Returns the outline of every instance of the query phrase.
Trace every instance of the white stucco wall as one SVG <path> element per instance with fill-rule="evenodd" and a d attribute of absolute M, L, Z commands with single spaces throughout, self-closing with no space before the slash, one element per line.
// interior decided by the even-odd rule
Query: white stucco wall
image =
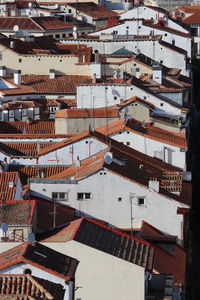
<path fill-rule="evenodd" d="M 160 230 L 169 234 L 176 235 L 182 238 L 181 225 L 183 219 L 183 215 L 177 215 L 177 207 L 188 207 L 170 198 L 164 196 L 132 181 L 128 180 L 109 171 L 106 169 L 99 171 L 92 175 L 75 183 L 68 183 L 65 181 L 59 183 L 54 181 L 32 180 L 30 184 L 31 194 L 35 196 L 41 196 L 47 199 L 52 198 L 52 192 L 68 192 L 69 201 L 62 202 L 68 205 L 87 215 L 104 220 L 115 226 L 122 228 L 131 228 L 131 214 L 136 227 L 141 220 L 144 220 Z M 84 193 L 91 193 L 91 199 L 85 200 L 77 200 L 77 192 Z M 138 197 L 142 197 L 145 198 L 145 205 L 138 205 Z"/>
<path fill-rule="evenodd" d="M 128 146 L 139 151 L 152 157 L 157 157 L 168 163 L 183 169 L 186 165 L 186 153 L 185 151 L 181 151 L 180 147 L 176 147 L 172 145 L 146 137 L 131 131 L 121 131 L 121 133 L 116 133 L 110 136 L 114 139 L 127 145 L 127 141 L 131 144 Z M 156 151 L 160 151 L 162 152 L 161 156 L 156 156 Z"/>
<path fill-rule="evenodd" d="M 144 99 L 149 102 L 156 106 L 158 110 L 162 113 L 166 112 L 166 113 L 174 115 L 181 115 L 181 108 L 177 107 L 166 101 L 160 98 L 155 95 L 149 94 L 148 92 L 133 85 L 115 85 L 102 85 L 95 84 L 91 85 L 77 85 L 77 108 L 96 108 L 101 107 L 112 106 L 118 104 L 123 100 L 125 100 L 134 96 Z"/>
<path fill-rule="evenodd" d="M 128 262 L 124 260 L 74 241 L 70 241 L 66 243 L 42 243 L 45 245 L 64 254 L 72 256 L 80 261 L 76 273 L 76 283 L 75 300 L 81 299 L 82 300 L 112 300 L 110 299 L 120 300 L 124 299 L 129 300 L 144 300 L 144 283 L 145 279 L 144 274 L 144 268 Z"/>
<path fill-rule="evenodd" d="M 85 159 L 97 153 L 102 151 L 107 148 L 109 146 L 93 138 L 88 137 L 61 148 L 51 152 L 39 157 L 38 162 L 39 165 L 47 165 L 62 164 L 71 165 L 77 161 L 79 156 L 79 160 L 81 160 Z"/>
<path fill-rule="evenodd" d="M 83 43 L 89 47 L 93 47 L 93 50 L 97 50 L 103 54 L 111 54 L 116 51 L 124 47 L 125 48 L 135 53 L 137 53 L 138 50 L 145 55 L 156 61 L 161 62 L 165 65 L 170 68 L 176 68 L 181 69 L 181 74 L 188 76 L 189 72 L 186 68 L 185 55 L 179 52 L 177 52 L 170 48 L 160 44 L 158 40 L 147 39 L 142 40 L 124 39 L 123 40 L 117 39 L 112 39 L 108 40 L 108 39 L 103 40 L 103 39 L 96 40 L 88 39 L 89 40 L 84 39 L 82 40 L 69 39 L 67 40 L 62 40 L 59 42 L 66 44 L 71 44 L 76 43 L 74 44 Z"/>

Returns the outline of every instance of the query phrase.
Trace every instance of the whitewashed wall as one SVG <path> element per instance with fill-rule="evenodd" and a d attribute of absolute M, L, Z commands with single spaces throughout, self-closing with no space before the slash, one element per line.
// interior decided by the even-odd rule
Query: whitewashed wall
<path fill-rule="evenodd" d="M 155 105 L 161 113 L 165 112 L 169 114 L 176 115 L 181 115 L 181 109 L 172 105 L 168 102 L 159 98 L 155 95 L 149 94 L 148 92 L 133 85 L 106 85 L 95 84 L 91 85 L 77 85 L 77 108 L 96 108 L 101 107 L 112 106 L 118 104 L 122 101 L 135 96 L 139 97 L 143 99 L 146 97 L 146 101 L 147 101 Z"/>
<path fill-rule="evenodd" d="M 85 39 L 81 40 L 67 39 L 69 40 L 61 40 L 61 43 L 66 44 L 74 44 L 72 43 L 78 44 L 83 43 L 89 47 L 93 47 L 93 50 L 97 50 L 103 54 L 111 54 L 116 51 L 124 47 L 125 48 L 137 54 L 139 48 L 140 52 L 154 60 L 160 62 L 162 61 L 163 65 L 165 65 L 170 68 L 176 68 L 181 69 L 181 74 L 188 76 L 189 72 L 190 71 L 186 70 L 185 54 L 177 52 L 170 48 L 160 44 L 158 40 L 154 40 L 150 39 L 146 40 L 134 40 L 130 39 L 122 40 L 115 39 L 107 40 L 109 39 L 103 40 L 104 39 L 94 40 L 90 39 L 86 40 Z"/>
<path fill-rule="evenodd" d="M 135 133 L 131 131 L 121 131 L 121 133 L 118 132 L 118 133 L 111 135 L 112 138 L 127 145 L 127 142 L 131 144 L 128 146 L 139 151 L 152 157 L 156 157 L 170 164 L 180 168 L 184 169 L 186 165 L 186 153 L 185 151 L 181 151 L 180 147 L 176 147 L 166 143 L 166 142 L 157 141 L 157 140 L 145 137 L 139 134 Z M 161 152 L 161 155 L 156 154 L 155 152 Z"/>
<path fill-rule="evenodd" d="M 80 161 L 81 160 L 85 159 L 97 153 L 102 151 L 108 147 L 107 145 L 93 138 L 87 137 L 74 143 L 53 151 L 44 155 L 39 157 L 38 162 L 39 165 L 47 165 L 62 164 L 71 165 L 76 162 L 77 162 L 77 158 L 78 156 Z"/>
<path fill-rule="evenodd" d="M 177 207 L 186 207 L 185 205 L 164 196 L 132 181 L 128 180 L 105 169 L 75 183 L 68 183 L 64 180 L 62 184 L 55 181 L 49 181 L 35 180 L 31 180 L 30 188 L 31 190 L 31 194 L 35 196 L 41 196 L 48 199 L 52 197 L 52 192 L 68 192 L 69 197 L 69 201 L 63 202 L 68 205 L 87 215 L 104 220 L 115 226 L 122 228 L 131 228 L 131 212 L 132 210 L 133 226 L 137 226 L 143 220 L 148 222 L 160 230 L 169 234 L 176 235 L 182 238 L 181 231 L 181 227 L 183 220 L 183 215 L 177 215 Z M 91 200 L 77 200 L 77 192 L 84 193 L 91 193 Z M 138 200 L 137 197 L 145 197 L 145 205 L 141 206 L 137 204 Z M 118 197 L 122 198 L 120 202 Z"/>

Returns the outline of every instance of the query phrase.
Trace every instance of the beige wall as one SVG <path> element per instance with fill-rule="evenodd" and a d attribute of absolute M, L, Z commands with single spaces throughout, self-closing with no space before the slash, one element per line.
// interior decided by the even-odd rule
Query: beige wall
<path fill-rule="evenodd" d="M 137 102 L 135 104 L 135 102 L 127 106 L 128 108 L 128 114 L 132 115 L 131 116 L 139 121 L 144 122 L 142 121 L 149 122 L 149 108 L 144 106 Z M 121 118 L 125 117 L 124 116 L 124 110 L 121 110 L 120 113 Z"/>
<path fill-rule="evenodd" d="M 21 70 L 23 74 L 38 74 L 42 75 L 49 74 L 49 69 L 55 69 L 57 74 L 80 75 L 86 75 L 91 76 L 92 72 L 92 64 L 75 65 L 78 63 L 78 57 L 69 55 L 70 56 L 56 55 L 19 55 L 13 51 L 9 49 L 4 50 L 6 49 L 0 45 L 0 51 L 2 51 L 2 60 L 0 61 L 0 65 L 6 67 L 9 75 L 14 70 Z"/>
<path fill-rule="evenodd" d="M 113 57 L 107 57 L 107 62 L 110 62 L 110 68 L 116 69 L 120 69 L 131 74 L 133 74 L 133 68 L 139 68 L 140 70 L 140 75 L 145 74 L 152 74 L 152 68 L 148 67 L 147 67 L 143 64 L 138 63 L 136 60 L 132 60 L 128 62 L 124 63 L 120 65 L 112 64 L 112 62 L 121 62 L 127 59 L 125 57 L 125 59 Z"/>
<path fill-rule="evenodd" d="M 75 300 L 79 298 L 83 300 L 144 300 L 144 268 L 141 267 L 95 249 L 74 241 L 70 241 L 66 243 L 44 243 L 44 245 L 62 253 L 74 257 L 80 261 L 76 273 L 76 285 L 77 289 L 75 292 Z"/>
<path fill-rule="evenodd" d="M 89 126 L 91 129 L 95 129 L 107 124 L 108 123 L 117 120 L 117 118 L 71 118 L 70 119 L 66 118 L 55 118 L 55 130 L 56 134 L 76 134 L 77 132 L 81 132 L 89 129 Z"/>

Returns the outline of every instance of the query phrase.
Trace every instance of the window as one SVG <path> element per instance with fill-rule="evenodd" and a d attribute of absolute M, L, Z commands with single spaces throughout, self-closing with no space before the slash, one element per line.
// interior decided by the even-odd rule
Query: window
<path fill-rule="evenodd" d="M 74 35 L 71 33 L 69 33 L 69 37 L 72 37 Z"/>
<path fill-rule="evenodd" d="M 52 192 L 52 198 L 53 200 L 68 201 L 68 193 L 66 192 Z"/>
<path fill-rule="evenodd" d="M 20 64 L 22 61 L 22 59 L 19 59 Z"/>
<path fill-rule="evenodd" d="M 117 100 L 117 96 L 114 96 L 114 100 Z"/>
<path fill-rule="evenodd" d="M 49 111 L 50 109 L 50 113 L 54 113 L 57 108 L 58 107 L 51 106 L 53 107 L 50 107 Z"/>
<path fill-rule="evenodd" d="M 22 115 L 27 115 L 27 109 L 22 109 Z"/>
<path fill-rule="evenodd" d="M 118 34 L 118 31 L 113 31 L 113 34 L 116 35 Z"/>
<path fill-rule="evenodd" d="M 58 34 L 55 35 L 56 38 L 60 38 L 60 35 Z"/>
<path fill-rule="evenodd" d="M 118 202 L 121 202 L 122 201 L 122 197 L 118 197 Z"/>
<path fill-rule="evenodd" d="M 163 106 L 163 103 L 160 103 L 160 106 Z"/>
<path fill-rule="evenodd" d="M 91 193 L 77 193 L 77 200 L 87 200 L 91 199 Z"/>
<path fill-rule="evenodd" d="M 138 197 L 138 205 L 144 205 L 144 200 L 145 202 L 144 198 L 140 197 L 139 199 Z"/>
<path fill-rule="evenodd" d="M 72 13 L 72 10 L 70 9 L 68 9 L 68 13 Z"/>
<path fill-rule="evenodd" d="M 66 34 L 62 34 L 62 37 L 65 38 L 66 36 Z"/>
<path fill-rule="evenodd" d="M 126 142 L 126 145 L 129 146 L 130 146 L 130 142 Z"/>
<path fill-rule="evenodd" d="M 164 36 L 167 36 L 167 33 L 165 33 Z"/>

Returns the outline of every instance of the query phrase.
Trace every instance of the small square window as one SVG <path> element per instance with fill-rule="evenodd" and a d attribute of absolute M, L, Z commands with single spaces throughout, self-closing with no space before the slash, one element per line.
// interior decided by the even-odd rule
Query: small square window
<path fill-rule="evenodd" d="M 160 60 L 161 65 L 163 62 L 163 60 Z"/>
<path fill-rule="evenodd" d="M 121 202 L 122 201 L 122 197 L 118 197 L 118 202 Z"/>
<path fill-rule="evenodd" d="M 167 36 L 167 33 L 163 34 L 166 36 Z"/>
<path fill-rule="evenodd" d="M 129 146 L 130 146 L 130 142 L 126 142 L 126 145 Z"/>
<path fill-rule="evenodd" d="M 86 200 L 91 199 L 91 193 L 77 193 L 77 200 Z"/>
<path fill-rule="evenodd" d="M 62 34 L 62 37 L 65 38 L 66 36 L 66 34 Z"/>
<path fill-rule="evenodd" d="M 58 199 L 58 193 L 53 192 L 52 195 L 53 200 L 54 199 Z"/>
<path fill-rule="evenodd" d="M 160 103 L 160 106 L 163 106 L 163 103 Z"/>
<path fill-rule="evenodd" d="M 55 35 L 56 38 L 60 38 L 60 35 L 58 34 Z"/>
<path fill-rule="evenodd" d="M 20 64 L 22 61 L 22 59 L 19 59 Z"/>
<path fill-rule="evenodd" d="M 114 96 L 114 100 L 117 100 L 117 96 Z"/>
<path fill-rule="evenodd" d="M 138 198 L 138 205 L 144 205 L 144 198 Z"/>

